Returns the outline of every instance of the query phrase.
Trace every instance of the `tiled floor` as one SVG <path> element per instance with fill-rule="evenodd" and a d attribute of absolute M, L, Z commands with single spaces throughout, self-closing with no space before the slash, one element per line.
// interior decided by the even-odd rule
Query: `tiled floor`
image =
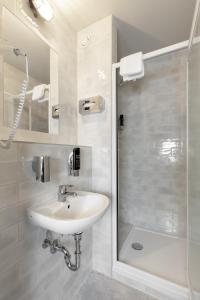
<path fill-rule="evenodd" d="M 185 239 L 177 238 L 137 228 L 132 227 L 132 229 L 126 226 L 125 228 L 128 228 L 126 238 L 122 245 L 120 249 L 119 255 L 120 261 L 163 278 L 181 285 L 186 286 L 186 243 Z M 142 244 L 144 248 L 140 251 L 132 249 L 132 243 L 137 242 Z M 171 267 L 176 265 L 176 268 Z"/>
<path fill-rule="evenodd" d="M 128 287 L 122 284 L 117 281 L 104 276 L 95 272 L 92 272 L 82 285 L 80 289 L 77 293 L 73 299 L 74 300 L 156 300 L 156 299 L 142 293 L 138 291 Z"/>

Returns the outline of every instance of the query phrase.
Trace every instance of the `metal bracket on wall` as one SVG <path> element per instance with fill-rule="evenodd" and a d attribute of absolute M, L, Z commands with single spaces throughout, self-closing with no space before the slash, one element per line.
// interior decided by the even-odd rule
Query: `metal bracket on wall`
<path fill-rule="evenodd" d="M 53 106 L 52 107 L 52 118 L 57 119 L 59 118 L 60 109 L 59 105 L 55 105 Z"/>

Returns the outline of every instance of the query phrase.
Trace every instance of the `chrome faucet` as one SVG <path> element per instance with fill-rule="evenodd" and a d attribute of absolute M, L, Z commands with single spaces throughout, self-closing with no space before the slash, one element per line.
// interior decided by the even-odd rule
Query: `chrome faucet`
<path fill-rule="evenodd" d="M 61 202 L 65 202 L 67 201 L 67 197 L 70 196 L 76 197 L 77 195 L 77 193 L 72 191 L 70 191 L 68 190 L 74 186 L 72 185 L 61 185 L 59 186 L 58 197 L 58 201 Z"/>

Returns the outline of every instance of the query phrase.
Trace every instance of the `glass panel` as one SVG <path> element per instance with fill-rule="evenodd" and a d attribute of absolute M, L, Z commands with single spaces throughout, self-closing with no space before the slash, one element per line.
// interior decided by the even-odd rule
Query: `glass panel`
<path fill-rule="evenodd" d="M 200 29 L 200 18 L 199 18 L 196 32 L 191 51 L 189 55 L 188 72 L 188 88 L 189 86 L 188 95 L 188 116 L 189 122 L 188 126 L 189 148 L 188 156 L 189 173 L 188 177 L 189 193 L 189 202 L 188 200 L 189 208 L 189 274 L 192 290 L 199 293 L 200 297 L 200 182 L 200 135 L 200 35 L 199 37 Z"/>
<path fill-rule="evenodd" d="M 173 53 L 154 58 L 145 62 L 145 76 L 140 80 L 120 85 L 120 79 L 118 75 L 118 116 L 119 120 L 118 137 L 118 259 L 123 262 L 182 285 L 186 286 L 186 239 L 186 129 L 186 50 Z M 176 265 L 176 270 L 170 266 Z"/>

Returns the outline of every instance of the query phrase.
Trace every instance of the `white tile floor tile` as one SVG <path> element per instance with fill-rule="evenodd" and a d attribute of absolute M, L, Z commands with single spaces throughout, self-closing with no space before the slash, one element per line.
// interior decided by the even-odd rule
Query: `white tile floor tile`
<path fill-rule="evenodd" d="M 92 272 L 85 281 L 82 285 L 80 289 L 77 293 L 73 299 L 74 300 L 157 300 L 139 291 L 133 289 L 122 284 L 115 280 L 109 278 L 98 273 L 94 272 Z"/>

